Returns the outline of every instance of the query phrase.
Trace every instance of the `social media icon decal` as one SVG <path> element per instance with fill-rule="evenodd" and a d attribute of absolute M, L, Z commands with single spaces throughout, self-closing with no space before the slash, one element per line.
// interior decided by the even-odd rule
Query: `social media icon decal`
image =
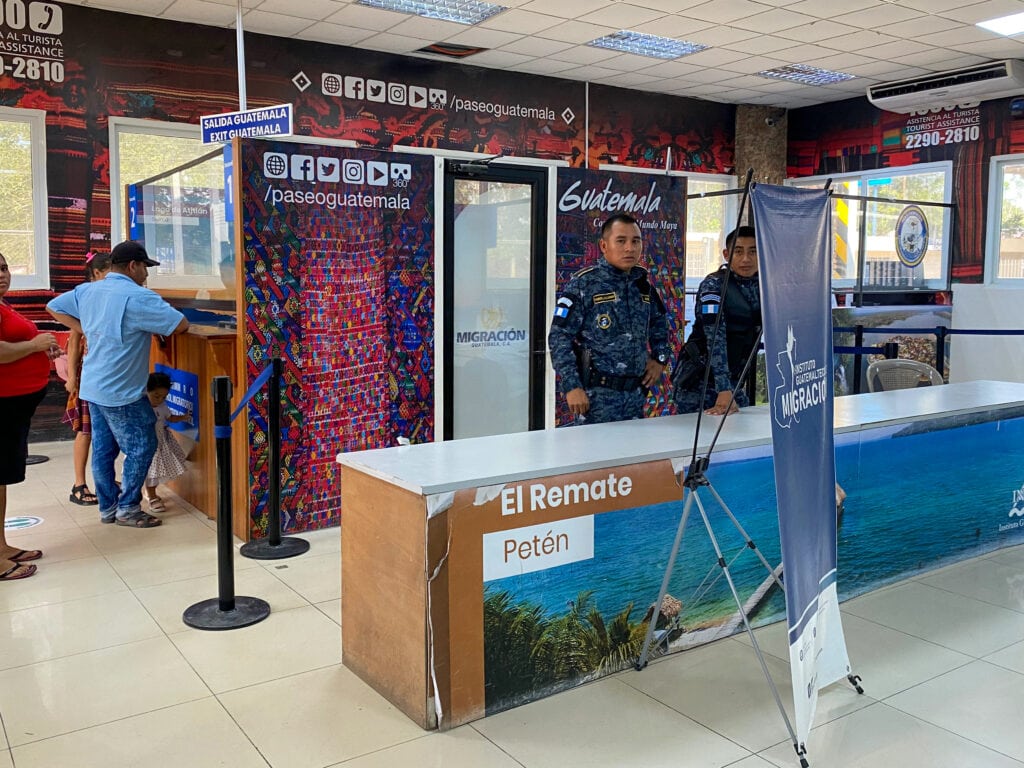
<path fill-rule="evenodd" d="M 343 179 L 346 183 L 353 184 L 361 184 L 365 183 L 365 167 L 362 160 L 347 159 L 343 161 L 342 172 Z"/>
<path fill-rule="evenodd" d="M 314 157 L 307 155 L 297 155 L 291 155 L 291 175 L 292 179 L 300 181 L 313 181 L 315 177 L 314 173 L 315 161 Z"/>
<path fill-rule="evenodd" d="M 323 73 L 321 77 L 321 89 L 323 94 L 329 96 L 341 96 L 343 93 L 343 81 L 341 75 L 333 73 Z"/>
<path fill-rule="evenodd" d="M 386 91 L 387 85 L 384 81 L 371 79 L 366 79 L 366 99 L 372 102 L 383 103 L 387 101 L 387 93 Z"/>
<path fill-rule="evenodd" d="M 447 91 L 443 89 L 437 89 L 431 88 L 429 91 L 429 102 L 432 107 L 436 109 L 444 108 L 447 104 Z"/>
<path fill-rule="evenodd" d="M 266 152 L 263 157 L 264 175 L 267 178 L 288 178 L 289 164 L 287 154 L 276 152 Z"/>
<path fill-rule="evenodd" d="M 427 89 L 419 86 L 410 86 L 408 89 L 408 104 L 412 107 L 425 108 L 427 105 Z"/>
<path fill-rule="evenodd" d="M 346 76 L 344 79 L 344 90 L 346 98 L 357 99 L 365 99 L 365 82 L 364 78 L 352 76 Z"/>
<path fill-rule="evenodd" d="M 375 161 L 368 161 L 366 165 L 367 183 L 373 186 L 387 186 L 389 182 L 389 166 L 387 162 Z"/>
<path fill-rule="evenodd" d="M 390 168 L 391 178 L 394 180 L 403 180 L 407 181 L 411 179 L 411 165 L 402 163 L 391 163 Z"/>
<path fill-rule="evenodd" d="M 328 157 L 317 157 L 316 175 L 318 181 L 329 182 L 338 182 L 340 179 L 341 167 L 341 163 L 338 158 Z"/>
<path fill-rule="evenodd" d="M 405 84 L 399 83 L 388 83 L 388 103 L 395 105 L 407 105 L 407 88 Z"/>

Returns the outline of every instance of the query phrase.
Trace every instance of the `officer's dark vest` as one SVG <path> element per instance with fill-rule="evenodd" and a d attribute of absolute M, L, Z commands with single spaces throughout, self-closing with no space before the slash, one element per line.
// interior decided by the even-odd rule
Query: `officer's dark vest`
<path fill-rule="evenodd" d="M 726 315 L 726 333 L 727 355 L 731 381 L 735 382 L 742 372 L 751 349 L 757 340 L 761 325 L 761 312 L 750 304 L 743 295 L 733 276 L 729 280 L 722 308 Z M 713 322 L 707 330 L 702 323 L 697 323 L 690 337 L 690 341 L 695 341 L 707 352 L 707 334 L 713 330 Z M 722 267 L 717 274 L 720 281 L 725 282 L 727 267 Z"/>

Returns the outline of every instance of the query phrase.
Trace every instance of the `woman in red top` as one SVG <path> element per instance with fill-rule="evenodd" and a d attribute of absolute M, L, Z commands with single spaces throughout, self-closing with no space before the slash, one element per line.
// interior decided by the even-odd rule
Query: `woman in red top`
<path fill-rule="evenodd" d="M 19 314 L 3 300 L 10 287 L 11 277 L 7 260 L 0 253 L 0 519 L 5 519 L 7 507 L 7 485 L 22 482 L 25 478 L 28 433 L 32 416 L 44 396 L 49 377 L 51 356 L 59 351 L 54 334 L 40 333 L 34 324 Z M 27 562 L 43 557 L 40 550 L 23 550 L 7 544 L 4 529 L 0 524 L 0 580 L 13 580 L 27 577 L 36 573 L 36 566 Z"/>

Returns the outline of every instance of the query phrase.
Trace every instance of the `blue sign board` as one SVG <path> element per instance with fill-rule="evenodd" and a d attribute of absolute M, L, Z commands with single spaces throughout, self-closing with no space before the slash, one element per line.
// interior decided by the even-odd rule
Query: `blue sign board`
<path fill-rule="evenodd" d="M 132 183 L 128 190 L 129 240 L 138 241 L 142 240 L 141 216 L 142 212 L 138 186 Z"/>
<path fill-rule="evenodd" d="M 224 189 L 225 221 L 230 223 L 234 221 L 234 197 L 233 174 L 233 162 L 232 145 L 229 143 L 224 146 Z"/>
<path fill-rule="evenodd" d="M 284 136 L 292 134 L 293 112 L 291 103 L 236 112 L 204 116 L 200 120 L 203 144 L 221 143 L 230 141 L 234 137 L 254 138 Z"/>
<path fill-rule="evenodd" d="M 171 387 L 165 402 L 168 407 L 173 413 L 187 415 L 191 418 L 187 422 L 168 423 L 170 428 L 184 434 L 197 442 L 199 441 L 199 383 L 197 374 L 159 364 L 154 365 L 155 371 L 167 374 L 171 380 Z"/>

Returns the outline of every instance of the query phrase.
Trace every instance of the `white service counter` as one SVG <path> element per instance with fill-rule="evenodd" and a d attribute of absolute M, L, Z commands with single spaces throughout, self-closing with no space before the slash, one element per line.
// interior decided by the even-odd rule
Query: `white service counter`
<path fill-rule="evenodd" d="M 534 690 L 495 671 L 518 650 L 492 637 L 495 605 L 541 605 L 554 622 L 578 591 L 595 588 L 605 610 L 645 604 L 658 593 L 645 582 L 661 575 L 657 560 L 675 532 L 682 495 L 678 474 L 690 461 L 697 418 L 696 414 L 365 451 L 342 455 L 342 598 L 344 662 L 424 728 L 451 727 L 565 687 L 566 680 Z M 949 429 L 1024 420 L 1024 384 L 978 381 L 935 387 L 851 396 L 835 400 L 836 443 L 854 447 L 852 476 L 866 475 L 862 498 L 871 500 L 862 517 L 847 523 L 840 536 L 840 581 L 844 535 L 878 536 L 868 515 L 885 505 L 887 482 L 917 483 L 915 498 L 936 494 L 936 478 L 952 474 L 959 437 L 949 440 Z M 756 407 L 728 417 L 713 455 L 761 446 L 761 458 L 736 470 L 756 490 L 741 514 L 760 521 L 761 549 L 779 551 L 774 520 L 774 488 L 763 465 L 770 465 L 770 427 L 767 407 Z M 924 435 L 921 467 L 908 465 L 905 446 L 885 443 L 877 435 Z M 1001 546 L 973 519 L 964 523 L 975 537 L 953 548 Z M 1024 457 L 1007 456 L 1024 448 L 1005 428 L 998 439 L 1016 440 L 999 449 L 1000 460 L 1024 469 Z M 703 416 L 697 453 L 704 456 L 721 418 Z M 1010 492 L 999 486 L 987 508 L 1010 500 Z M 941 540 L 919 562 L 941 561 Z M 698 623 L 704 628 L 719 620 L 707 609 Z M 871 451 L 863 451 L 857 432 L 873 442 Z M 968 459 L 985 462 L 984 451 L 974 449 Z M 1024 476 L 1004 478 L 1015 488 L 1024 483 Z M 969 515 L 961 503 L 950 515 Z M 905 486 L 890 495 L 907 498 Z M 879 472 L 888 462 L 898 472 Z M 966 439 L 989 440 L 965 431 Z M 630 581 L 632 592 L 614 580 Z"/>

